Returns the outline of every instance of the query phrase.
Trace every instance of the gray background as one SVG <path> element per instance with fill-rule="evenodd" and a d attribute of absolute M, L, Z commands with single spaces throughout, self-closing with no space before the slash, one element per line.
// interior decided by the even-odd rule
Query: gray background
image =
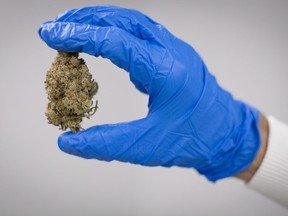
<path fill-rule="evenodd" d="M 233 178 L 223 180 L 213 184 L 207 181 L 193 170 L 176 168 L 150 168 L 116 162 L 108 163 L 78 158 L 62 153 L 57 146 L 57 138 L 60 132 L 57 128 L 47 124 L 44 114 L 47 101 L 44 86 L 45 75 L 56 53 L 39 39 L 37 31 L 41 23 L 53 18 L 62 12 L 68 9 L 96 4 L 111 4 L 138 9 L 164 25 L 177 36 L 194 46 L 205 60 L 210 70 L 215 74 L 222 86 L 229 90 L 237 97 L 257 107 L 266 114 L 271 114 L 288 123 L 287 79 L 288 55 L 287 31 L 288 12 L 288 1 L 247 0 L 235 1 L 89 1 L 2 1 L 0 9 L 0 48 L 1 61 L 0 96 L 0 216 L 27 215 L 31 216 L 52 215 L 70 216 L 79 215 L 131 215 L 135 216 L 174 215 L 275 215 L 280 216 L 288 215 L 288 210 L 251 190 L 240 181 Z M 147 97 L 137 91 L 129 81 L 128 75 L 105 59 L 83 55 L 91 71 L 101 87 L 97 96 L 100 109 L 91 120 L 86 120 L 83 126 L 87 127 L 95 124 L 112 123 L 136 119 L 145 116 L 147 109 Z"/>

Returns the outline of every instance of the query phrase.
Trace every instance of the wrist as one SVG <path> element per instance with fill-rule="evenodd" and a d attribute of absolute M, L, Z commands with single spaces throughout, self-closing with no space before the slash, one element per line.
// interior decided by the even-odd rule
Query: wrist
<path fill-rule="evenodd" d="M 265 156 L 268 142 L 269 127 L 268 122 L 265 116 L 261 114 L 260 113 L 259 128 L 261 139 L 261 145 L 256 156 L 256 157 L 252 163 L 247 169 L 240 173 L 235 176 L 236 177 L 246 182 L 247 183 L 249 182 L 257 171 L 261 164 Z"/>

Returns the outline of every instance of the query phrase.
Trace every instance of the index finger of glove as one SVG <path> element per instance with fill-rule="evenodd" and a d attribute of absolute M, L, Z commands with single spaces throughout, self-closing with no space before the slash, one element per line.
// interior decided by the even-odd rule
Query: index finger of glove
<path fill-rule="evenodd" d="M 142 41 L 134 37 L 128 33 L 120 29 L 113 27 L 99 27 L 85 24 L 81 24 L 69 22 L 68 23 L 62 22 L 48 22 L 41 25 L 39 32 L 40 37 L 46 42 L 48 46 L 57 50 L 68 52 L 83 52 L 97 57 L 100 55 L 105 58 L 109 59 L 118 66 L 128 71 L 129 71 L 130 62 L 137 53 L 146 51 L 148 45 Z"/>
<path fill-rule="evenodd" d="M 120 28 L 141 39 L 146 40 L 150 42 L 154 42 L 158 44 L 163 44 L 169 35 L 171 35 L 162 25 L 156 22 L 145 15 L 138 11 L 119 7 L 111 6 L 95 6 L 91 7 L 87 7 L 78 9 L 73 9 L 66 12 L 58 16 L 55 20 L 57 22 L 68 22 L 83 23 L 92 25 L 103 26 L 114 26 Z"/>

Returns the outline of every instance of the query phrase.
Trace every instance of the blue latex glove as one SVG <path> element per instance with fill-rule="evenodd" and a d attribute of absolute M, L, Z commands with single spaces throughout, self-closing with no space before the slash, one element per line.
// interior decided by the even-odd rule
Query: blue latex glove
<path fill-rule="evenodd" d="M 84 52 L 97 57 L 101 56 L 109 59 L 117 66 L 129 72 L 131 80 L 138 90 L 149 95 L 149 112 L 146 118 L 130 122 L 108 125 L 95 126 L 75 134 L 68 132 L 61 135 L 58 140 L 58 144 L 61 150 L 70 154 L 89 159 L 93 158 L 108 161 L 116 160 L 149 166 L 171 166 L 192 167 L 212 181 L 237 174 L 247 168 L 255 158 L 260 145 L 260 139 L 258 125 L 260 112 L 242 102 L 233 99 L 230 93 L 222 89 L 208 70 L 201 58 L 191 46 L 173 35 L 163 26 L 137 11 L 111 6 L 97 6 L 70 10 L 60 15 L 53 21 L 43 23 L 39 31 L 40 37 L 53 49 L 68 52 Z"/>

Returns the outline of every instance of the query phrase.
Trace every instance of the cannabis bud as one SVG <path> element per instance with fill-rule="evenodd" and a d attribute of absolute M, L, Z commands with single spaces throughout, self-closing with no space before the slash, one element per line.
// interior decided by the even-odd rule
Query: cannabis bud
<path fill-rule="evenodd" d="M 71 53 L 59 52 L 52 64 L 51 68 L 47 71 L 45 84 L 45 88 L 49 100 L 45 114 L 49 123 L 60 127 L 60 129 L 65 130 L 68 128 L 73 132 L 79 132 L 82 128 L 80 124 L 84 116 L 88 118 L 96 112 L 97 108 L 97 101 L 94 107 L 92 99 L 98 89 L 98 85 L 92 77 L 83 59 L 77 57 L 80 55 L 77 53 Z"/>

